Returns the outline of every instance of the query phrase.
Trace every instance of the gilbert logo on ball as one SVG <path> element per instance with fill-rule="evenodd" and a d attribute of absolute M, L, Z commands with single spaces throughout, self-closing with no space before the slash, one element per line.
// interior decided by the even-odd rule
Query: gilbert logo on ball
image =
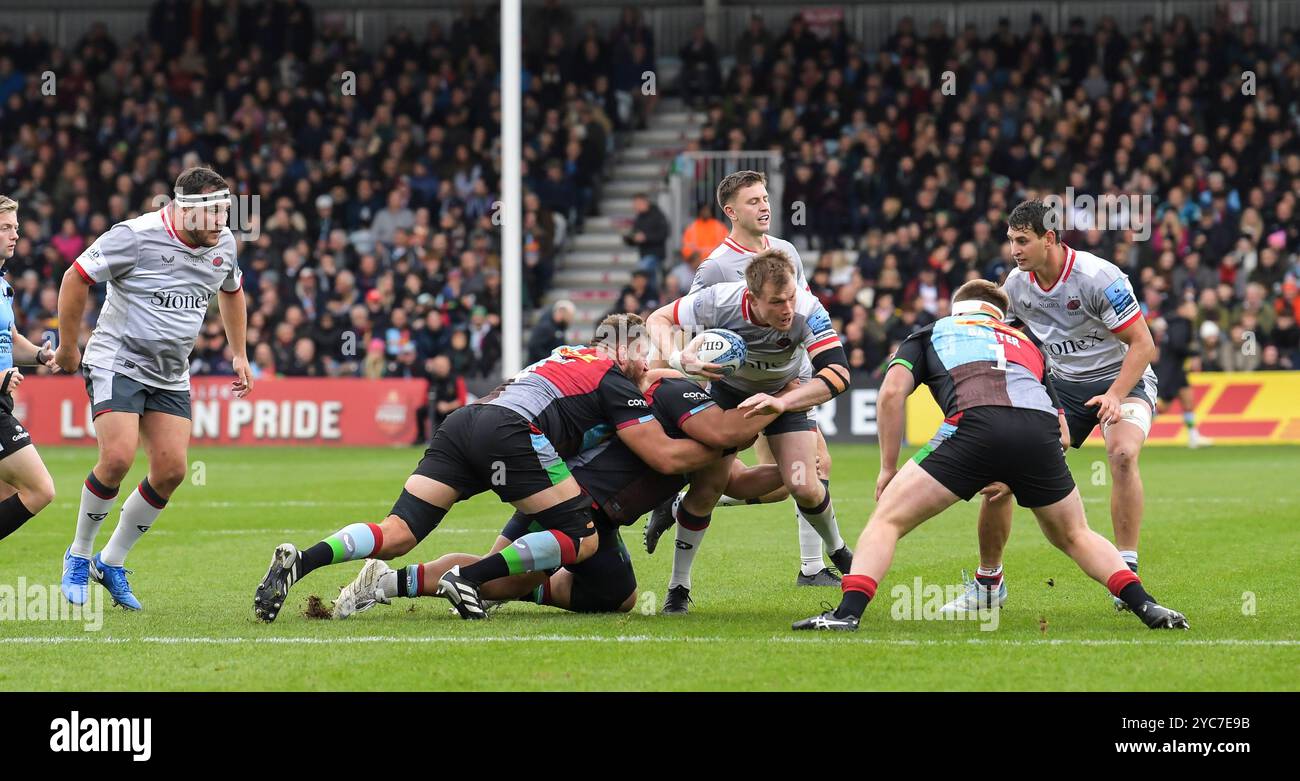
<path fill-rule="evenodd" d="M 704 331 L 694 339 L 696 353 L 701 362 L 715 364 L 722 367 L 722 375 L 728 376 L 735 372 L 744 362 L 747 355 L 747 348 L 744 339 L 734 332 L 726 329 L 715 328 Z"/>

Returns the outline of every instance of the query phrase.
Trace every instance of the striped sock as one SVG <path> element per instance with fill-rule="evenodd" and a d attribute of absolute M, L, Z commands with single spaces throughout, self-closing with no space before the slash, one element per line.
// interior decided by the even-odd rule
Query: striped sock
<path fill-rule="evenodd" d="M 1189 411 L 1183 413 L 1183 421 L 1185 426 L 1189 429 L 1196 429 L 1195 417 L 1193 412 Z"/>
<path fill-rule="evenodd" d="M 1144 603 L 1156 601 L 1145 590 L 1138 576 L 1128 569 L 1117 570 L 1107 581 L 1107 587 L 1111 594 L 1123 601 L 1134 613 L 1139 613 Z"/>
<path fill-rule="evenodd" d="M 815 575 L 825 567 L 823 555 L 824 551 L 822 538 L 818 531 L 805 519 L 801 513 L 796 513 L 801 563 L 801 573 L 806 576 Z"/>
<path fill-rule="evenodd" d="M 146 476 L 124 502 L 116 528 L 101 553 L 101 558 L 104 563 L 111 566 L 123 566 L 127 555 L 134 545 L 152 526 L 166 505 L 168 500 L 157 493 Z"/>
<path fill-rule="evenodd" d="M 677 527 L 672 570 L 669 583 L 669 589 L 679 586 L 691 589 L 691 572 L 694 558 L 711 521 L 711 515 L 698 516 L 687 510 L 678 502 L 676 519 Z"/>
<path fill-rule="evenodd" d="M 306 575 L 318 567 L 367 558 L 381 550 L 383 546 L 383 532 L 377 524 L 369 523 L 353 523 L 301 553 L 298 565 L 296 580 Z"/>
<path fill-rule="evenodd" d="M 461 567 L 460 574 L 471 581 L 480 584 L 496 579 L 528 572 L 543 571 L 574 563 L 577 551 L 574 539 L 563 532 L 548 529 L 524 535 L 498 553 L 488 556 L 473 564 Z"/>
<path fill-rule="evenodd" d="M 385 594 L 394 593 L 396 597 L 411 598 L 432 595 L 436 592 L 436 584 L 429 584 L 431 588 L 427 594 L 425 593 L 426 583 L 424 564 L 413 564 L 393 572 L 394 583 L 392 592 L 387 586 L 383 589 Z"/>
<path fill-rule="evenodd" d="M 978 567 L 975 574 L 975 581 L 982 587 L 987 590 L 993 591 L 999 589 L 1003 580 L 1003 568 L 1001 564 L 991 569 L 983 566 Z"/>
<path fill-rule="evenodd" d="M 94 541 L 103 522 L 111 511 L 119 490 L 118 486 L 108 486 L 100 481 L 91 470 L 84 482 L 83 486 L 74 539 L 70 547 L 71 554 L 89 559 L 93 554 Z"/>
<path fill-rule="evenodd" d="M 876 592 L 878 583 L 869 576 L 861 575 L 845 574 L 842 579 L 842 601 L 834 612 L 836 618 L 846 618 L 850 616 L 860 619 L 870 601 Z"/>
<path fill-rule="evenodd" d="M 1129 568 L 1135 575 L 1138 571 L 1138 552 L 1134 550 L 1125 550 L 1120 552 L 1121 557 Z"/>
<path fill-rule="evenodd" d="M 822 501 L 817 507 L 807 508 L 800 506 L 796 503 L 796 507 L 801 517 L 816 530 L 825 545 L 825 549 L 832 552 L 840 550 L 845 544 L 839 532 L 834 509 L 829 490 L 828 482 L 823 480 L 824 492 L 824 497 Z"/>

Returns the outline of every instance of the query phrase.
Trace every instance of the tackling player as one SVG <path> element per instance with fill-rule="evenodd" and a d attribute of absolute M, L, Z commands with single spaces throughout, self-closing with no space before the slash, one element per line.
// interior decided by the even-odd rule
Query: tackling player
<path fill-rule="evenodd" d="M 191 428 L 189 357 L 214 295 L 234 358 L 233 394 L 242 399 L 254 385 L 246 355 L 245 337 L 247 313 L 234 236 L 226 225 L 230 202 L 229 184 L 209 167 L 193 167 L 182 172 L 175 181 L 175 199 L 157 211 L 116 224 L 82 253 L 62 278 L 58 305 L 59 341 L 54 360 L 65 373 L 83 369 L 98 445 L 98 460 L 85 480 L 73 541 L 64 556 L 61 590 L 71 603 L 84 604 L 89 577 L 104 585 L 117 605 L 134 610 L 142 608 L 126 578 L 125 557 L 152 526 L 188 472 L 187 451 Z M 117 526 L 101 553 L 92 553 L 96 536 L 142 443 L 150 466 L 147 475 L 124 502 Z M 77 343 L 91 285 L 108 282 L 108 293 L 83 357 Z"/>
<path fill-rule="evenodd" d="M 566 461 L 567 466 L 593 504 L 593 515 L 600 538 L 598 549 L 590 559 L 554 570 L 502 578 L 483 584 L 481 597 L 494 602 L 522 599 L 575 612 L 627 612 L 636 604 L 636 580 L 630 558 L 618 532 L 621 526 L 630 525 L 664 499 L 675 495 L 687 482 L 687 476 L 657 474 L 618 439 L 611 439 Z M 641 382 L 650 409 L 672 439 L 690 438 L 720 447 L 729 442 L 741 447 L 751 441 L 771 417 L 748 417 L 739 409 L 723 411 L 695 384 L 669 369 L 650 370 Z M 439 578 L 454 566 L 467 566 L 481 559 L 471 554 L 448 553 L 435 561 L 394 570 L 382 561 L 370 559 L 355 579 L 343 589 L 334 605 L 333 616 L 340 619 L 398 597 L 435 596 Z M 740 497 L 758 497 L 781 486 L 780 473 L 774 464 L 746 469 L 733 459 L 733 474 L 725 489 Z M 504 527 L 488 555 L 500 552 L 533 529 L 524 515 L 516 513 Z"/>
<path fill-rule="evenodd" d="M 1032 199 L 1019 204 L 1011 213 L 1007 233 L 1016 265 L 1002 286 L 1009 299 L 1008 315 L 1023 323 L 1045 347 L 1069 431 L 1069 444 L 1078 449 L 1100 422 L 1112 481 L 1110 504 L 1115 544 L 1131 570 L 1137 573 L 1139 532 L 1143 509 L 1143 488 L 1138 469 L 1138 457 L 1150 428 L 1156 401 L 1156 377 L 1150 366 L 1157 350 L 1131 285 L 1121 270 L 1101 257 L 1063 245 L 1049 225 L 1050 206 Z M 1012 510 L 1010 500 L 992 501 L 987 498 L 981 503 L 978 528 L 981 564 L 966 591 L 942 610 L 959 612 L 1003 603 L 1007 597 L 1002 568 L 1002 553 L 1010 533 Z M 1115 605 L 1122 609 L 1125 603 L 1116 598 Z"/>
<path fill-rule="evenodd" d="M 743 281 L 750 259 L 760 251 L 772 249 L 781 251 L 791 260 L 798 289 L 808 289 L 804 266 L 797 249 L 789 242 L 768 234 L 771 211 L 765 175 L 758 171 L 743 170 L 729 174 L 719 182 L 716 192 L 717 204 L 732 224 L 730 234 L 697 269 L 688 293 L 695 293 L 716 283 Z M 797 511 L 796 516 L 801 561 L 796 586 L 837 586 L 840 580 L 833 570 L 825 566 L 823 542 L 820 534 Z M 675 521 L 677 504 L 671 500 L 654 511 L 648 526 L 645 540 L 647 551 L 653 553 L 659 536 Z M 818 455 L 817 470 L 820 480 L 829 481 L 831 458 L 821 429 L 815 429 Z M 789 493 L 782 488 L 767 496 L 748 500 L 725 494 L 718 502 L 719 506 L 782 501 Z M 761 436 L 754 446 L 761 464 L 775 464 L 776 460 L 765 436 Z M 806 379 L 812 376 L 811 364 L 804 358 L 799 376 Z"/>
<path fill-rule="evenodd" d="M 876 488 L 877 505 L 859 539 L 852 566 L 843 579 L 843 599 L 836 609 L 793 623 L 794 630 L 857 630 L 862 614 L 890 566 L 899 538 L 956 502 L 981 493 L 1007 503 L 1010 495 L 1034 512 L 1046 537 L 1132 610 L 1149 628 L 1188 629 L 1186 617 L 1155 602 L 1110 542 L 1088 528 L 1082 502 L 1065 461 L 1059 439 L 1058 405 L 1042 355 L 1029 335 L 1001 322 L 1008 305 L 1007 295 L 990 282 L 978 279 L 964 284 L 955 295 L 951 314 L 909 336 L 890 360 L 877 402 L 882 461 Z M 898 470 L 906 397 L 924 383 L 947 417 L 934 437 Z M 991 485 L 998 481 L 1006 484 L 1009 495 Z"/>
<path fill-rule="evenodd" d="M 654 312 L 647 323 L 661 353 L 671 354 L 670 365 L 688 374 L 711 378 L 710 395 L 724 410 L 739 407 L 752 413 L 778 415 L 764 430 L 781 472 L 783 484 L 792 493 L 801 516 L 819 533 L 837 567 L 848 566 L 852 555 L 839 534 L 828 485 L 816 477 L 817 443 L 816 427 L 805 411 L 840 394 L 850 386 L 844 350 L 824 308 L 810 292 L 797 287 L 789 259 L 780 250 L 765 250 L 748 261 L 743 282 L 726 282 L 704 288 Z M 672 575 L 663 610 L 667 613 L 686 613 L 691 585 L 690 570 L 719 495 L 702 484 L 694 484 L 676 507 L 677 538 Z M 702 364 L 689 345 L 683 353 L 672 350 L 678 330 L 724 328 L 743 337 L 749 350 L 745 363 L 731 375 L 723 378 L 714 364 Z M 805 353 L 818 374 L 779 398 L 771 397 L 800 375 Z M 649 548 L 664 529 L 647 526 L 646 535 Z"/>
<path fill-rule="evenodd" d="M 439 593 L 448 598 L 464 620 L 486 618 L 478 586 L 498 578 L 578 563 L 595 554 L 599 542 L 589 503 L 563 460 L 616 436 L 658 473 L 686 473 L 717 460 L 721 452 L 691 440 L 669 438 L 651 413 L 637 383 L 645 372 L 646 341 L 642 320 L 635 315 L 613 315 L 600 325 L 610 335 L 591 348 L 563 348 L 530 366 L 480 400 L 455 411 L 442 424 L 387 517 L 380 523 L 354 523 L 301 552 L 289 542 L 279 545 L 254 598 L 255 615 L 268 623 L 276 618 L 292 585 L 318 567 L 365 558 L 389 559 L 406 554 L 435 529 L 456 502 L 490 489 L 524 515 L 531 530 L 508 548 L 465 567 L 453 567 L 439 579 Z"/>
<path fill-rule="evenodd" d="M 54 368 L 53 354 L 47 342 L 39 348 L 16 330 L 13 308 L 14 291 L 7 281 L 0 278 L 0 498 L 0 541 L 11 534 L 52 502 L 55 494 L 51 476 L 33 445 L 29 432 L 13 416 L 13 395 L 25 378 L 16 364 L 41 364 Z M 19 232 L 18 203 L 0 194 L 0 273 L 15 251 Z"/>

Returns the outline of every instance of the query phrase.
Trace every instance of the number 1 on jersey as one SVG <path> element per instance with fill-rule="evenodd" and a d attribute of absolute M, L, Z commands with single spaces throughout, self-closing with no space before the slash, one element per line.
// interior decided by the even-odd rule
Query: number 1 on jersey
<path fill-rule="evenodd" d="M 996 358 L 995 368 L 1000 371 L 1006 371 L 1007 367 L 1005 346 L 999 341 L 989 345 L 990 349 L 994 351 Z"/>

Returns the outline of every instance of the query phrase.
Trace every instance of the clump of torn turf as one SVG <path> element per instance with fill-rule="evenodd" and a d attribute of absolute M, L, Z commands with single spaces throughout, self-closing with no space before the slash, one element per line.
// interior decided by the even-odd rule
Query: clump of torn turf
<path fill-rule="evenodd" d="M 308 597 L 306 607 L 302 614 L 309 619 L 322 619 L 327 620 L 332 618 L 332 612 L 318 595 L 313 594 Z"/>

